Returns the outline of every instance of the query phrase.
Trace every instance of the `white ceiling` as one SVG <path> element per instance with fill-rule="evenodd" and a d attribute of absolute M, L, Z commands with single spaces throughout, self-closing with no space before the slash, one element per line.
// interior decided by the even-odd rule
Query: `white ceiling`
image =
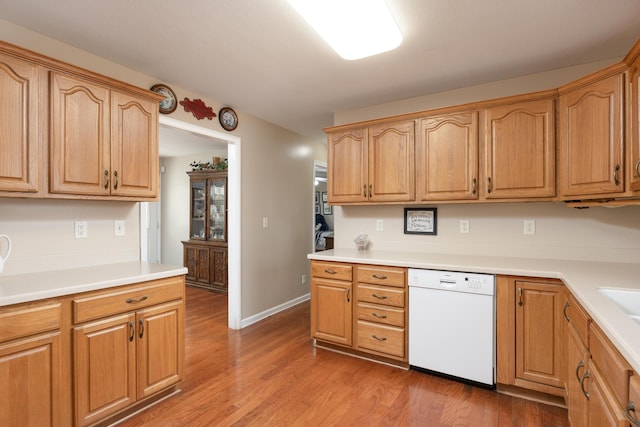
<path fill-rule="evenodd" d="M 154 77 L 166 83 L 184 88 L 301 134 L 323 138 L 322 128 L 333 124 L 334 112 L 595 61 L 622 57 L 640 35 L 640 0 L 386 0 L 404 35 L 403 44 L 396 50 L 359 61 L 345 61 L 332 51 L 284 0 L 120 0 L 98 1 L 76 0 L 0 0 L 0 17 L 4 19 Z"/>

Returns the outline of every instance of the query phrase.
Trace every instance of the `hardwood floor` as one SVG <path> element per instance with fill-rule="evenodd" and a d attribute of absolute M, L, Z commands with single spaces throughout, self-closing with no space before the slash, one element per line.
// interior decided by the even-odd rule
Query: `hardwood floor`
<path fill-rule="evenodd" d="M 309 303 L 304 303 L 239 331 L 227 330 L 227 297 L 192 287 L 187 287 L 186 316 L 186 374 L 181 386 L 182 392 L 123 422 L 120 426 L 427 426 L 568 426 L 566 410 L 532 402 L 411 370 L 407 371 L 315 348 L 309 336 Z"/>

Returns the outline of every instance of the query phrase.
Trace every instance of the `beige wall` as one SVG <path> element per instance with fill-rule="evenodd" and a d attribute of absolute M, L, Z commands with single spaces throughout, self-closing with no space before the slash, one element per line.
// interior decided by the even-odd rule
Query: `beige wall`
<path fill-rule="evenodd" d="M 301 285 L 301 276 L 308 273 L 308 262 L 306 256 L 312 246 L 312 216 L 309 211 L 312 197 L 313 160 L 326 160 L 326 147 L 323 140 L 312 140 L 238 111 L 239 126 L 232 134 L 241 138 L 242 234 L 242 263 L 241 267 L 242 295 L 241 307 L 243 319 L 305 295 L 309 290 L 309 283 Z M 5 268 L 5 274 L 15 274 L 31 271 L 39 266 L 28 248 L 36 247 L 45 252 L 44 256 L 60 258 L 60 262 L 42 269 L 76 265 L 85 259 L 88 265 L 124 259 L 139 259 L 139 242 L 132 239 L 113 255 L 105 256 L 101 252 L 109 253 L 114 242 L 108 241 L 109 248 L 105 250 L 103 241 L 92 238 L 93 222 L 120 220 L 125 213 L 111 211 L 113 205 L 125 210 L 127 235 L 139 239 L 138 204 L 129 204 L 128 211 L 123 203 L 101 202 L 109 209 L 87 209 L 92 202 L 0 200 L 0 232 L 11 235 L 17 246 L 20 263 L 14 263 L 13 257 Z M 4 21 L 0 19 L 0 39 L 142 87 L 148 87 L 159 81 L 152 76 L 145 75 Z M 90 224 L 90 238 L 82 242 L 70 241 L 72 248 L 61 253 L 56 246 L 60 239 L 60 233 L 50 221 L 49 209 L 54 209 L 59 221 L 68 225 L 78 218 L 80 212 Z M 178 109 L 169 117 L 223 132 L 217 120 L 197 120 L 190 114 Z M 178 97 L 200 98 L 216 110 L 221 107 L 221 103 L 172 85 Z M 23 222 L 18 214 L 4 214 L 6 206 L 11 206 L 11 212 L 26 210 L 32 219 Z M 262 219 L 265 215 L 271 220 L 269 229 L 262 229 Z M 86 257 L 75 258 L 71 253 L 87 253 Z"/>
<path fill-rule="evenodd" d="M 341 248 L 354 248 L 353 238 L 361 233 L 367 233 L 372 242 L 372 250 L 402 250 L 429 253 L 433 252 L 565 259 L 640 262 L 640 205 L 615 209 L 597 208 L 578 210 L 566 208 L 562 203 L 513 203 L 509 204 L 481 204 L 435 205 L 438 209 L 438 236 L 404 235 L 404 206 L 360 207 L 356 206 L 334 207 L 335 246 Z M 611 60 L 503 81 L 335 113 L 335 124 L 341 124 L 518 94 L 555 88 L 617 61 Z M 523 219 L 536 220 L 536 235 L 523 235 Z M 459 234 L 459 222 L 462 218 L 470 220 L 470 234 Z M 378 233 L 375 226 L 377 219 L 384 219 L 384 231 Z"/>

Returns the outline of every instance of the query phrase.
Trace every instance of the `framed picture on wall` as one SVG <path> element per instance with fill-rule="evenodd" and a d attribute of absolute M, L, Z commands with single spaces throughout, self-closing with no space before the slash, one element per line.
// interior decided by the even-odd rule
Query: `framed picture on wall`
<path fill-rule="evenodd" d="M 325 203 L 328 201 L 327 194 L 326 192 L 322 192 L 322 202 Z"/>
<path fill-rule="evenodd" d="M 323 202 L 323 214 L 326 215 L 332 215 L 332 206 L 325 202 Z M 324 192 L 323 194 L 325 194 Z"/>
<path fill-rule="evenodd" d="M 315 207 L 315 214 L 319 214 L 321 213 L 320 210 L 320 206 L 318 203 Z"/>
<path fill-rule="evenodd" d="M 318 205 L 320 204 L 320 192 L 316 191 L 315 194 L 315 204 Z M 319 206 L 317 210 L 319 211 Z M 319 213 L 318 211 L 317 213 Z"/>
<path fill-rule="evenodd" d="M 404 234 L 412 234 L 437 235 L 437 208 L 404 208 Z"/>

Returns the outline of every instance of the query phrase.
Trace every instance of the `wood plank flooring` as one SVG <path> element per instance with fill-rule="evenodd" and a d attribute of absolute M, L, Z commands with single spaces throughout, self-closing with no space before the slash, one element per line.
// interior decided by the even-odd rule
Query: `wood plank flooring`
<path fill-rule="evenodd" d="M 124 421 L 120 426 L 320 426 L 505 426 L 568 427 L 567 410 L 532 402 L 411 370 L 407 371 L 313 347 L 309 334 L 309 302 L 299 305 L 239 331 L 227 329 L 227 297 L 192 287 L 187 287 L 186 314 L 186 374 L 181 386 L 182 392 Z"/>

